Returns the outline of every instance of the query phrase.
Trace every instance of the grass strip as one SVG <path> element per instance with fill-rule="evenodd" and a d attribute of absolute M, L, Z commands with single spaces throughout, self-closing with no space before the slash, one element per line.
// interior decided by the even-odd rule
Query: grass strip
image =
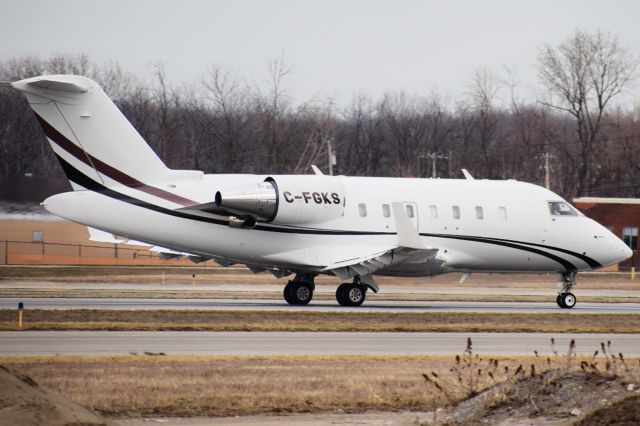
<path fill-rule="evenodd" d="M 478 357 L 469 352 L 460 358 L 436 356 L 166 356 L 153 355 L 103 356 L 26 356 L 0 357 L 0 363 L 31 377 L 38 383 L 67 395 L 80 404 L 110 416 L 123 417 L 172 416 L 232 416 L 264 413 L 313 412 L 347 412 L 407 410 L 427 411 L 454 402 L 494 384 L 557 368 L 574 369 L 583 361 L 570 356 L 538 357 Z M 638 376 L 637 360 L 626 360 L 625 368 L 618 364 L 618 372 L 627 374 L 631 378 Z M 423 374 L 429 374 L 431 383 L 437 380 L 442 384 L 444 392 L 439 392 L 425 381 Z M 591 362 L 603 364 L 605 359 L 601 356 L 586 359 Z"/>
<path fill-rule="evenodd" d="M 519 332 L 608 333 L 640 333 L 640 315 L 628 314 L 527 313 L 471 313 L 449 312 L 404 313 L 369 312 L 310 312 L 260 311 L 122 310 L 43 310 L 33 309 L 24 312 L 25 330 L 103 330 L 136 331 L 167 330 L 219 331 L 364 331 L 446 332 Z M 17 330 L 18 310 L 0 310 L 0 330 Z"/>
<path fill-rule="evenodd" d="M 437 404 L 439 400 L 424 383 L 421 372 L 436 368 L 443 371 L 450 362 L 443 358 L 346 356 L 271 357 L 241 356 L 234 357 L 168 356 L 151 356 L 140 355 L 113 357 L 80 356 L 46 357 L 0 357 L 0 363 L 30 377 L 41 385 L 65 394 L 78 403 L 108 416 L 123 417 L 176 416 L 232 416 L 265 413 L 297 413 L 326 411 L 359 412 L 373 409 L 386 410 L 425 410 Z"/>

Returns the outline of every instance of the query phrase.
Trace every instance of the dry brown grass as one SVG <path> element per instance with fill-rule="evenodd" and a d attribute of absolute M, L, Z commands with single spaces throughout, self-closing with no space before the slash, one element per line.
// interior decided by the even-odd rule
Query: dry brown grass
<path fill-rule="evenodd" d="M 207 415 L 223 416 L 264 412 L 361 411 L 369 409 L 426 409 L 437 403 L 439 397 L 430 395 L 419 374 L 426 368 L 446 368 L 447 360 L 422 357 L 246 357 L 124 356 L 120 357 L 39 357 L 1 358 L 0 363 L 14 368 L 31 377 L 39 383 L 68 395 L 77 402 L 105 414 L 121 416 L 169 415 L 180 416 Z"/>
<path fill-rule="evenodd" d="M 43 385 L 64 393 L 80 404 L 112 416 L 223 416 L 265 413 L 333 411 L 338 412 L 359 412 L 367 410 L 431 410 L 436 407 L 455 403 L 469 395 L 467 381 L 457 382 L 455 368 L 456 362 L 452 357 L 424 356 L 139 356 L 106 357 L 84 356 L 54 356 L 0 357 L 0 363 L 21 371 Z M 546 370 L 567 368 L 564 356 L 550 358 L 522 357 L 474 358 L 471 370 L 482 369 L 473 380 L 474 394 L 501 381 L 521 379 L 531 375 L 531 365 L 536 365 L 536 375 Z M 423 374 L 434 375 L 449 380 L 447 393 L 440 392 L 424 380 Z M 572 364 L 575 369 L 582 359 L 572 359 Z M 494 379 L 488 374 L 496 363 Z M 628 365 L 637 365 L 638 360 L 627 360 Z M 635 376 L 640 377 L 637 367 L 633 367 Z"/>
<path fill-rule="evenodd" d="M 404 313 L 368 312 L 305 312 L 263 311 L 119 310 L 29 310 L 25 311 L 25 329 L 39 330 L 154 330 L 261 331 L 405 331 L 426 332 L 430 331 L 481 332 L 554 332 L 560 330 L 569 333 L 640 333 L 640 315 L 626 314 L 508 313 L 471 313 L 449 312 Z M 0 330 L 17 330 L 17 310 L 0 310 Z"/>

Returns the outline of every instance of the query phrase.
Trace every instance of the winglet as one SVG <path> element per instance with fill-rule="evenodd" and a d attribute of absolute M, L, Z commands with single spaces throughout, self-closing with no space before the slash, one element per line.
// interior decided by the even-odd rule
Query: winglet
<path fill-rule="evenodd" d="M 324 175 L 322 171 L 315 165 L 311 165 L 312 170 L 314 171 L 315 175 Z"/>
<path fill-rule="evenodd" d="M 467 180 L 475 180 L 475 179 L 468 171 L 468 170 L 463 168 L 462 171 L 462 172 L 464 176 Z"/>
<path fill-rule="evenodd" d="M 403 247 L 417 249 L 427 249 L 416 228 L 409 218 L 402 203 L 398 202 L 393 202 L 392 205 L 393 215 L 395 220 L 397 236 L 398 236 L 398 246 Z"/>

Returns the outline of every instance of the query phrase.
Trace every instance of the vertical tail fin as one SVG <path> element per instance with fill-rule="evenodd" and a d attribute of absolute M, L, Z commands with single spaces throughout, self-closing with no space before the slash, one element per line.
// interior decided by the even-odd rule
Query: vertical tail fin
<path fill-rule="evenodd" d="M 12 83 L 14 88 L 25 93 L 28 101 L 36 115 L 54 151 L 61 161 L 67 175 L 76 189 L 82 186 L 77 179 L 73 180 L 69 175 L 71 171 L 83 174 L 81 181 L 88 182 L 87 178 L 107 187 L 123 186 L 140 187 L 149 182 L 164 181 L 172 172 L 164 164 L 98 85 L 89 78 L 72 75 L 51 75 L 31 78 Z"/>

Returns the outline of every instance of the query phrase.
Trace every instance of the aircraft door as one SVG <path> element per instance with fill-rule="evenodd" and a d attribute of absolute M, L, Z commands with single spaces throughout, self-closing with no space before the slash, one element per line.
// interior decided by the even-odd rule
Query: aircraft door
<path fill-rule="evenodd" d="M 419 216 L 418 211 L 417 204 L 413 202 L 404 202 L 403 205 L 407 214 L 407 215 L 415 227 L 418 232 L 419 232 L 419 224 L 418 220 Z"/>

